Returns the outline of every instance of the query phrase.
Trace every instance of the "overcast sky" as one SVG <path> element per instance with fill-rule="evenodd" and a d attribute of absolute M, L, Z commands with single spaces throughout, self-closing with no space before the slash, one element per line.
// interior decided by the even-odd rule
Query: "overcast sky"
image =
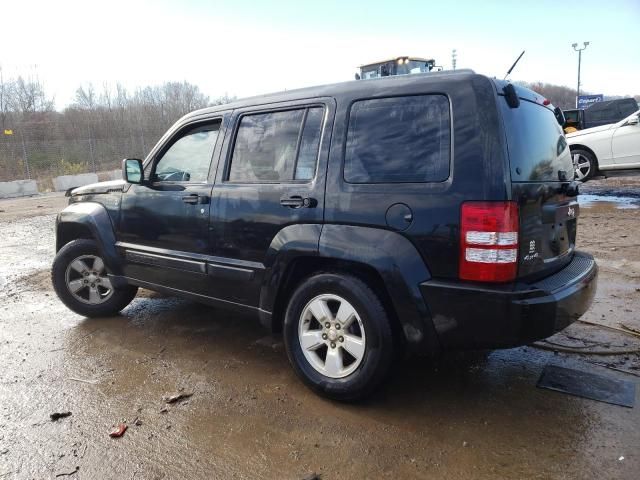
<path fill-rule="evenodd" d="M 446 68 L 451 68 L 451 49 L 457 49 L 459 68 L 472 68 L 478 73 L 502 77 L 523 48 L 527 51 L 511 77 L 516 80 L 540 81 L 576 87 L 578 54 L 573 51 L 571 43 L 588 41 L 592 42 L 583 54 L 582 89 L 607 95 L 640 94 L 640 0 L 516 2 L 512 1 L 340 1 L 327 0 L 217 1 L 192 0 L 172 1 L 3 0 L 0 12 L 0 64 L 6 76 L 37 74 L 60 109 L 72 102 L 76 87 L 91 81 L 97 86 L 119 82 L 129 88 L 185 80 L 198 85 L 211 98 L 226 94 L 240 97 L 319 84 L 351 80 L 359 64 L 394 56 L 407 55 L 431 57 Z"/>

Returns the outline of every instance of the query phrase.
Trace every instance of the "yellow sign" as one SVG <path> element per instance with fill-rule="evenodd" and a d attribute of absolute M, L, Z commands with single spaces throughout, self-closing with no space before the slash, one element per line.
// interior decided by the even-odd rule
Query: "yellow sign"
<path fill-rule="evenodd" d="M 13 135 L 13 130 L 11 129 L 5 129 L 4 132 L 5 135 Z"/>

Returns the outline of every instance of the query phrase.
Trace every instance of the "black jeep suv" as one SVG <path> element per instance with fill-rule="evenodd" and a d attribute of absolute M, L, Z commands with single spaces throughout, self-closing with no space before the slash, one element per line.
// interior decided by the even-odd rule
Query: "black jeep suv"
<path fill-rule="evenodd" d="M 177 121 L 144 160 L 125 159 L 122 180 L 77 188 L 70 193 L 70 205 L 57 216 L 57 254 L 51 271 L 56 292 L 69 309 L 88 317 L 112 315 L 126 307 L 139 286 L 253 314 L 271 331 L 282 332 L 290 362 L 303 381 L 318 392 L 335 399 L 352 400 L 365 396 L 385 378 L 397 353 L 435 353 L 444 349 L 512 347 L 550 336 L 578 318 L 589 308 L 596 290 L 597 267 L 592 257 L 575 250 L 578 208 L 570 154 L 557 117 L 548 101 L 531 91 L 464 70 L 364 80 L 268 95 L 196 111 Z"/>

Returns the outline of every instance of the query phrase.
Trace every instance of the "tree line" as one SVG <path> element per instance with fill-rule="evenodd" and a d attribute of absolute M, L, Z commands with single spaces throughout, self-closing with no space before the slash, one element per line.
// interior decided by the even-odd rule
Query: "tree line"
<path fill-rule="evenodd" d="M 4 130 L 12 130 L 16 133 L 28 134 L 30 140 L 85 138 L 105 139 L 111 137 L 127 137 L 133 134 L 147 136 L 149 146 L 172 124 L 183 115 L 196 109 L 228 102 L 232 99 L 225 95 L 214 100 L 200 91 L 199 87 L 188 82 L 167 82 L 160 85 L 143 87 L 130 91 L 118 83 L 113 87 L 106 84 L 98 91 L 93 83 L 77 87 L 73 103 L 59 112 L 55 110 L 53 99 L 48 96 L 40 79 L 26 79 L 21 76 L 14 78 L 4 78 L 0 69 L 0 127 Z"/>
<path fill-rule="evenodd" d="M 559 107 L 564 110 L 570 109 L 574 109 L 576 105 L 577 90 L 569 87 L 540 82 L 535 82 L 531 83 L 527 82 L 517 82 L 538 93 L 544 97 L 550 100 L 553 105 Z M 608 96 L 604 95 L 604 100 L 611 100 L 619 98 L 625 98 L 622 96 Z M 640 102 L 640 95 L 635 95 L 634 97 L 637 102 Z M 581 91 L 581 94 L 588 95 L 591 93 Z"/>
<path fill-rule="evenodd" d="M 54 101 L 38 78 L 5 78 L 0 69 L 0 181 L 13 178 L 37 177 L 117 168 L 119 160 L 126 156 L 143 158 L 169 127 L 184 114 L 203 107 L 227 103 L 233 99 L 226 95 L 212 99 L 201 91 L 198 86 L 187 82 L 171 82 L 129 90 L 119 83 L 112 87 L 106 84 L 98 88 L 93 84 L 82 85 L 77 88 L 73 102 L 61 111 L 56 111 Z"/>

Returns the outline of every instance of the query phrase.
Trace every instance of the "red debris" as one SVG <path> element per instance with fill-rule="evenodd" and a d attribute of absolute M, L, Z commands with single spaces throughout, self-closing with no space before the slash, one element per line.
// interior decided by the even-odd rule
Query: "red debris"
<path fill-rule="evenodd" d="M 122 436 L 128 428 L 126 424 L 122 423 L 109 433 L 109 436 L 113 438 L 117 438 Z"/>

